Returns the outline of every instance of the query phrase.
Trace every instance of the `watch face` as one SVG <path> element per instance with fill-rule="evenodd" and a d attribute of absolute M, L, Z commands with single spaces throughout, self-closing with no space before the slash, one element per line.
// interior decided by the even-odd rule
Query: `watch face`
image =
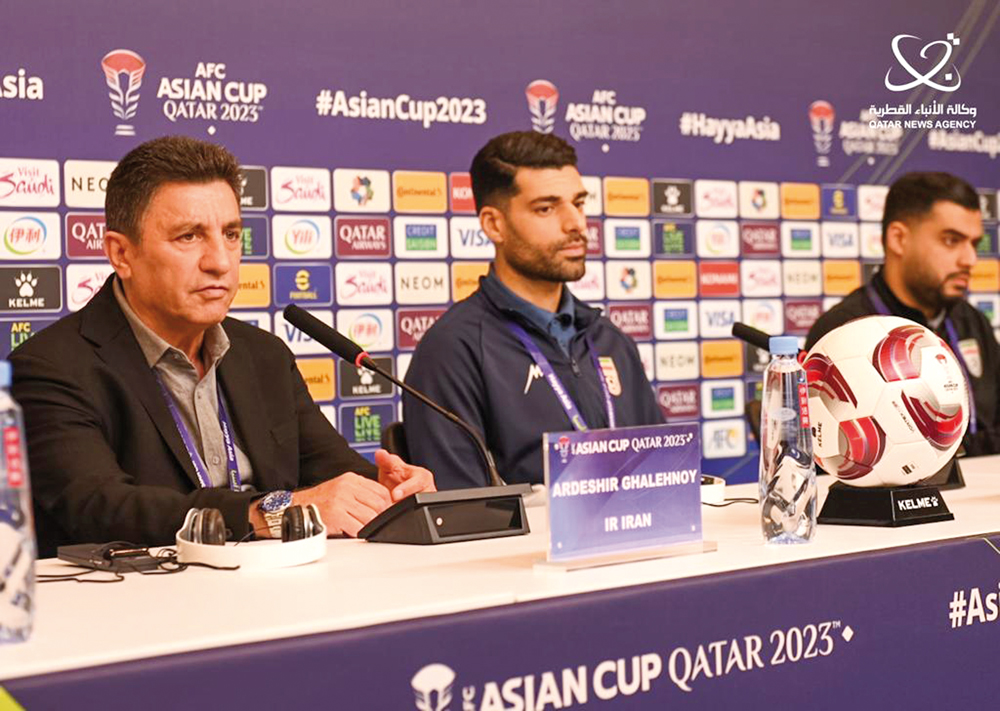
<path fill-rule="evenodd" d="M 261 499 L 259 507 L 265 513 L 276 513 L 286 508 L 291 504 L 292 498 L 291 492 L 287 491 L 276 491 L 268 494 Z"/>

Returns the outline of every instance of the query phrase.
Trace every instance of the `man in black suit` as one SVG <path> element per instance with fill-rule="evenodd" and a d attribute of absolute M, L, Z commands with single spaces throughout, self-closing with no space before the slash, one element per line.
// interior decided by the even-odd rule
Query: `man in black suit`
<path fill-rule="evenodd" d="M 115 272 L 85 309 L 66 317 L 23 344 L 11 355 L 14 371 L 13 395 L 24 408 L 40 553 L 47 556 L 64 543 L 122 540 L 145 544 L 170 544 L 189 507 L 219 508 L 233 537 L 280 535 L 280 514 L 290 505 L 317 504 L 329 531 L 353 534 L 396 499 L 435 488 L 431 474 L 381 450 L 374 466 L 352 450 L 315 405 L 289 351 L 277 337 L 226 316 L 237 289 L 242 246 L 239 201 L 241 178 L 237 160 L 223 148 L 189 138 L 167 137 L 141 144 L 120 161 L 107 184 L 105 252 Z"/>

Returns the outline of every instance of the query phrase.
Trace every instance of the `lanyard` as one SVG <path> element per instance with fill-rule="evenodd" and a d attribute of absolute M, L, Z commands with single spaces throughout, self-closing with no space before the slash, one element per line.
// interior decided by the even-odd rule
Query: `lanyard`
<path fill-rule="evenodd" d="M 192 436 L 183 421 L 178 410 L 174 399 L 164 384 L 159 374 L 154 367 L 153 371 L 169 410 L 182 439 L 195 470 L 200 483 L 203 488 L 212 488 L 213 486 L 207 467 L 197 450 Z M 225 445 L 227 461 L 227 475 L 230 489 L 234 491 L 240 491 L 242 484 L 229 417 L 225 407 L 222 391 L 217 379 L 218 415 Z"/>
<path fill-rule="evenodd" d="M 554 392 L 574 427 L 578 431 L 585 431 L 589 429 L 584 419 L 548 360 L 525 330 L 518 324 L 508 319 L 507 325 L 513 334 L 519 339 L 531 356 Z M 588 334 L 586 341 L 593 365 L 598 374 L 608 415 L 609 428 L 616 428 L 616 421 L 612 397 L 596 354 L 596 350 Z"/>
<path fill-rule="evenodd" d="M 966 383 L 969 396 L 970 416 L 969 430 L 973 435 L 977 432 L 975 400 L 967 364 L 959 346 L 957 332 L 950 317 L 945 315 L 944 324 L 950 347 L 960 364 Z M 877 312 L 882 315 L 892 315 L 889 309 L 873 287 L 869 283 L 866 287 L 867 296 Z"/>

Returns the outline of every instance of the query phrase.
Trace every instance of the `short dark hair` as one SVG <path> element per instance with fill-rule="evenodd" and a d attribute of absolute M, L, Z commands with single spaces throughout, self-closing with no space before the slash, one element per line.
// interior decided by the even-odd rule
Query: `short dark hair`
<path fill-rule="evenodd" d="M 574 148 L 561 138 L 550 134 L 544 134 L 532 131 L 518 131 L 499 135 L 491 139 L 475 156 L 470 169 L 472 188 L 477 214 L 486 205 L 496 206 L 499 200 L 506 199 L 516 194 L 515 178 L 518 168 L 560 168 L 577 165 L 577 157 Z"/>
<path fill-rule="evenodd" d="M 965 180 L 945 172 L 910 172 L 897 179 L 890 187 L 885 202 L 882 221 L 882 242 L 885 247 L 888 226 L 895 221 L 906 221 L 926 216 L 933 208 L 934 203 L 942 201 L 952 202 L 970 210 L 980 211 L 980 203 L 977 191 Z"/>
<path fill-rule="evenodd" d="M 185 136 L 167 136 L 145 142 L 130 151 L 117 165 L 107 183 L 105 206 L 106 229 L 124 234 L 133 242 L 140 242 L 140 222 L 157 189 L 166 183 L 206 183 L 222 180 L 231 187 L 239 203 L 242 190 L 242 175 L 238 161 L 226 148 Z"/>

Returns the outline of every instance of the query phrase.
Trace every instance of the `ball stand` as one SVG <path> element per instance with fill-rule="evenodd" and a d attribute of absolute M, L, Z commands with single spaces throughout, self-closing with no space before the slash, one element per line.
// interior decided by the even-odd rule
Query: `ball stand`
<path fill-rule="evenodd" d="M 935 475 L 919 484 L 893 487 L 855 487 L 839 482 L 831 485 L 817 520 L 824 524 L 896 527 L 954 520 L 954 516 L 949 510 L 940 492 L 941 488 L 958 488 L 965 485 L 957 459 L 953 458 Z"/>

